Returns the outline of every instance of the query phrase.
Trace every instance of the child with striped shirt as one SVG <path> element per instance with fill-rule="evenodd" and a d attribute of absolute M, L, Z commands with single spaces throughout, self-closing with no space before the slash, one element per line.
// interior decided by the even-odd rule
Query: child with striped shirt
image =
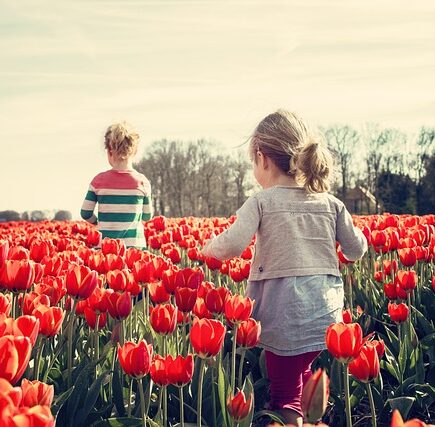
<path fill-rule="evenodd" d="M 145 248 L 146 244 L 142 221 L 148 221 L 152 216 L 151 191 L 150 183 L 146 177 L 133 169 L 132 161 L 137 151 L 139 136 L 126 122 L 112 124 L 105 133 L 105 147 L 107 151 L 108 161 L 112 168 L 95 176 L 91 182 L 81 209 L 81 217 L 90 223 L 97 224 L 103 238 L 122 239 L 127 247 Z M 94 213 L 94 209 L 98 202 L 98 217 Z"/>

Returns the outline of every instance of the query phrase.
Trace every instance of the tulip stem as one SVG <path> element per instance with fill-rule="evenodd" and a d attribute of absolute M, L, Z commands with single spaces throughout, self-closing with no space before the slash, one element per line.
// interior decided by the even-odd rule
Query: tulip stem
<path fill-rule="evenodd" d="M 212 368 L 212 376 L 211 391 L 212 395 L 213 413 L 213 419 L 214 421 L 213 426 L 216 426 L 217 424 L 216 402 L 216 395 L 215 376 L 215 369 Z"/>
<path fill-rule="evenodd" d="M 244 349 L 243 349 L 241 354 L 241 358 L 239 364 L 238 382 L 238 386 L 240 390 L 241 389 L 243 384 L 242 385 L 243 367 L 246 350 Z"/>
<path fill-rule="evenodd" d="M 65 340 L 63 336 L 61 336 L 56 348 L 55 348 L 53 357 L 50 358 L 50 361 L 46 370 L 43 376 L 43 382 L 46 382 L 49 374 L 55 362 L 60 354 L 65 343 Z"/>
<path fill-rule="evenodd" d="M 141 283 L 142 287 L 141 292 L 142 292 L 142 296 L 143 320 L 143 324 L 146 325 L 146 315 L 147 311 L 146 304 L 146 295 L 144 283 Z"/>
<path fill-rule="evenodd" d="M 231 381 L 231 392 L 233 396 L 235 392 L 235 382 L 236 374 L 235 376 L 236 364 L 236 355 L 237 335 L 237 323 L 235 323 L 233 327 L 233 335 L 232 356 L 232 360 Z"/>
<path fill-rule="evenodd" d="M 120 345 L 123 346 L 125 341 L 125 327 L 124 320 L 120 320 Z"/>
<path fill-rule="evenodd" d="M 201 359 L 199 374 L 198 385 L 198 392 L 197 413 L 197 427 L 201 427 L 202 421 L 202 398 L 203 380 L 205 363 L 205 359 Z"/>
<path fill-rule="evenodd" d="M 187 345 L 186 328 L 186 323 L 184 317 L 184 313 L 183 313 L 182 332 L 182 353 L 183 357 L 186 357 L 187 353 L 187 348 L 186 350 Z"/>
<path fill-rule="evenodd" d="M 176 356 L 180 355 L 179 354 L 179 334 L 178 325 L 176 325 L 175 330 L 175 346 Z"/>
<path fill-rule="evenodd" d="M 377 426 L 376 415 L 376 410 L 375 408 L 373 396 L 370 383 L 366 383 L 367 394 L 368 396 L 371 412 L 371 417 L 372 427 L 376 427 Z"/>
<path fill-rule="evenodd" d="M 16 317 L 16 299 L 17 301 L 16 293 L 14 292 L 12 292 L 11 313 L 13 319 L 17 318 Z"/>
<path fill-rule="evenodd" d="M 41 355 L 44 347 L 45 342 L 44 339 L 38 339 L 38 343 L 39 345 L 37 349 L 35 360 L 34 371 L 34 378 L 35 380 L 39 380 L 40 362 Z"/>
<path fill-rule="evenodd" d="M 131 415 L 131 409 L 132 411 L 131 404 L 131 400 L 133 384 L 133 379 L 130 379 L 129 389 L 128 398 L 127 416 L 130 417 Z"/>
<path fill-rule="evenodd" d="M 99 326 L 99 320 L 101 315 L 99 312 L 96 316 L 96 321 L 94 329 L 94 361 L 97 361 L 99 358 L 99 334 L 98 330 Z"/>
<path fill-rule="evenodd" d="M 182 386 L 180 387 L 179 388 L 180 407 L 180 427 L 184 427 L 184 393 L 183 386 Z"/>
<path fill-rule="evenodd" d="M 348 363 L 344 363 L 344 377 L 345 399 L 346 421 L 346 426 L 348 427 L 352 427 L 351 413 L 350 398 L 349 376 L 349 372 Z"/>
<path fill-rule="evenodd" d="M 163 388 L 163 426 L 166 427 L 167 425 L 167 387 L 165 386 L 161 387 Z"/>
<path fill-rule="evenodd" d="M 76 308 L 76 301 L 73 297 L 72 300 L 72 304 L 69 321 L 68 326 L 68 366 L 67 364 L 68 372 L 68 388 L 72 387 L 71 386 L 72 375 L 72 367 L 73 357 L 72 353 L 73 351 L 72 347 L 73 331 L 74 319 Z"/>
<path fill-rule="evenodd" d="M 143 426 L 146 427 L 146 418 L 147 418 L 145 410 L 145 402 L 144 393 L 143 389 L 142 378 L 138 378 L 137 381 L 138 381 L 138 385 L 140 396 L 141 413 L 142 415 Z"/>
<path fill-rule="evenodd" d="M 411 300 L 411 294 L 409 291 L 407 294 L 407 299 L 409 311 L 408 318 L 408 322 L 409 340 L 411 340 L 412 336 L 411 330 L 412 328 L 412 319 Z"/>

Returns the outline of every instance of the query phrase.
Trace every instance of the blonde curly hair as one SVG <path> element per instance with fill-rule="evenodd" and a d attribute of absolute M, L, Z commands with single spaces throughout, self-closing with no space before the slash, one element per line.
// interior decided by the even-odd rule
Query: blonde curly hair
<path fill-rule="evenodd" d="M 313 134 L 299 116 L 294 113 L 283 110 L 279 110 L 264 118 L 255 129 L 250 141 L 250 159 L 256 159 L 255 152 L 260 151 L 272 160 L 279 169 L 302 183 L 307 191 L 311 193 L 317 193 L 329 191 L 333 165 L 332 155 L 320 137 Z"/>
<path fill-rule="evenodd" d="M 139 140 L 139 135 L 127 122 L 122 122 L 116 123 L 108 127 L 105 134 L 104 139 L 105 148 L 111 152 L 115 156 L 121 159 L 125 159 L 136 154 Z"/>

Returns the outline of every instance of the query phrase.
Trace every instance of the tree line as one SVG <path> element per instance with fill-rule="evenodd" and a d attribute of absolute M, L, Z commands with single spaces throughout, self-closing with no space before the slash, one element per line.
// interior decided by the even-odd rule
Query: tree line
<path fill-rule="evenodd" d="M 368 203 L 362 211 L 355 211 L 352 205 L 347 207 L 354 213 L 374 213 L 383 212 L 420 214 L 435 213 L 435 128 L 423 127 L 414 135 L 410 136 L 394 128 L 385 128 L 371 124 L 358 129 L 348 125 L 336 125 L 318 128 L 335 157 L 336 169 L 333 193 L 346 202 L 353 188 L 360 188 L 372 195 L 373 203 Z M 194 216 L 231 216 L 241 206 L 251 192 L 259 188 L 254 181 L 247 155 L 247 144 L 223 150 L 222 144 L 204 139 L 187 142 L 162 139 L 150 144 L 142 158 L 135 164 L 135 168 L 146 175 L 152 184 L 154 213 L 171 217 Z M 11 210 L 0 212 L 0 221 L 58 219 L 71 219 L 71 212 L 60 210 L 54 215 L 42 210 L 20 213 Z"/>
<path fill-rule="evenodd" d="M 346 201 L 351 188 L 360 187 L 373 195 L 374 202 L 372 206 L 368 205 L 363 213 L 375 213 L 380 212 L 421 214 L 435 213 L 435 128 L 422 127 L 417 134 L 412 137 L 394 128 L 382 128 L 377 125 L 368 125 L 359 130 L 348 125 L 335 125 L 319 129 L 334 156 L 336 169 L 333 191 L 340 199 Z M 247 145 L 223 151 L 217 144 L 204 139 L 196 141 L 186 142 L 163 139 L 152 143 L 135 167 L 149 178 L 153 187 L 153 200 L 155 212 L 170 217 L 191 216 L 228 216 L 234 214 L 256 186 L 251 173 L 251 166 L 247 158 Z"/>

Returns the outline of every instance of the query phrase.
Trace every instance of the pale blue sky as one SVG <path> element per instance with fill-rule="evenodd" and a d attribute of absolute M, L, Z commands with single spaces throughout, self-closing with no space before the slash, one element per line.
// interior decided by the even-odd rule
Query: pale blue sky
<path fill-rule="evenodd" d="M 101 141 L 105 128 L 114 121 L 125 119 L 137 128 L 142 138 L 142 151 L 153 140 L 164 137 L 184 140 L 205 137 L 219 141 L 229 149 L 244 141 L 262 117 L 280 107 L 298 111 L 314 125 L 349 123 L 358 126 L 371 122 L 398 127 L 412 134 L 421 125 L 435 125 L 435 2 L 431 1 L 270 1 L 60 1 L 0 0 L 0 142 L 2 150 L 2 166 L 0 170 L 0 210 L 67 209 L 77 214 L 90 179 L 98 172 L 107 168 Z"/>

